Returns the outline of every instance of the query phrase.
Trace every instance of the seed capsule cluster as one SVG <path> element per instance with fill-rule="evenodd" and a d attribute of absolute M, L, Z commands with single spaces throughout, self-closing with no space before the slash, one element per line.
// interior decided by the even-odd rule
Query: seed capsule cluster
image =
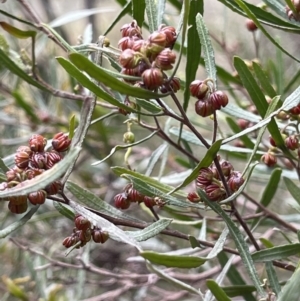
<path fill-rule="evenodd" d="M 63 153 L 69 148 L 71 141 L 66 134 L 60 132 L 53 137 L 52 144 L 53 149 L 49 151 L 45 151 L 45 147 L 48 141 L 41 135 L 37 134 L 33 135 L 29 140 L 28 146 L 21 146 L 17 149 L 14 160 L 15 162 L 15 166 L 6 172 L 7 181 L 0 184 L 0 191 L 2 191 L 16 186 L 27 180 L 30 180 L 37 176 L 42 174 L 46 170 L 50 169 L 63 158 Z M 60 181 L 54 181 L 41 190 L 30 193 L 28 195 L 14 196 L 2 200 L 9 201 L 8 206 L 9 210 L 13 213 L 20 214 L 26 212 L 28 205 L 27 198 L 32 205 L 39 205 L 44 203 L 47 195 L 52 195 L 57 193 L 61 187 Z"/>
<path fill-rule="evenodd" d="M 130 184 L 125 187 L 123 192 L 118 194 L 114 197 L 114 201 L 116 208 L 125 210 L 129 208 L 132 203 L 141 203 L 143 202 L 146 206 L 150 208 L 154 206 L 158 206 L 161 207 L 164 205 L 164 201 L 161 198 L 157 197 L 152 197 L 146 196 L 142 194 L 135 189 L 134 189 L 132 184 Z"/>
<path fill-rule="evenodd" d="M 158 30 L 154 32 L 145 40 L 143 39 L 141 29 L 135 20 L 130 23 L 124 25 L 121 29 L 122 38 L 120 40 L 118 44 L 119 47 L 122 51 L 119 58 L 119 61 L 123 69 L 122 69 L 121 73 L 127 75 L 141 77 L 143 81 L 130 80 L 126 79 L 128 82 L 137 86 L 151 90 L 155 90 L 159 88 L 164 92 L 170 91 L 177 92 L 180 87 L 180 82 L 178 78 L 171 79 L 169 83 L 163 71 L 172 69 L 176 59 L 176 55 L 172 48 L 176 40 L 177 36 L 175 28 L 171 26 L 161 25 Z"/>
<path fill-rule="evenodd" d="M 220 110 L 223 107 L 227 106 L 228 102 L 228 98 L 226 94 L 222 91 L 218 90 L 214 92 L 210 84 L 211 80 L 208 79 L 203 81 L 199 80 L 194 80 L 190 85 L 190 89 L 191 95 L 197 98 L 195 105 L 195 112 L 202 117 L 206 117 L 212 115 L 216 110 Z"/>
<path fill-rule="evenodd" d="M 196 180 L 196 186 L 205 192 L 207 197 L 212 201 L 218 202 L 226 198 L 226 192 L 215 164 L 211 164 L 209 167 L 200 169 L 199 175 Z M 229 161 L 223 160 L 219 158 L 219 163 L 223 174 L 226 180 L 229 189 L 233 192 L 237 191 L 241 186 L 244 182 L 244 179 L 239 171 L 235 171 L 232 165 Z M 200 196 L 195 192 L 190 192 L 187 197 L 188 200 L 194 203 L 199 203 L 201 200 Z"/>
<path fill-rule="evenodd" d="M 104 243 L 108 240 L 109 236 L 107 232 L 106 231 L 102 231 L 100 228 L 92 226 L 90 222 L 84 217 L 80 214 L 76 215 L 74 220 L 75 224 L 75 226 L 72 234 L 64 239 L 62 244 L 67 248 L 76 245 L 76 249 L 84 246 L 88 242 L 92 239 L 95 243 Z"/>

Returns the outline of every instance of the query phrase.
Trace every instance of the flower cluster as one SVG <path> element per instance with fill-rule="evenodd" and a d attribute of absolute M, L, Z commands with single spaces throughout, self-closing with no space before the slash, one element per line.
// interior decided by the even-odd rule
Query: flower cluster
<path fill-rule="evenodd" d="M 286 12 L 286 13 L 289 19 L 294 19 L 296 21 L 300 21 L 300 1 L 298 0 L 291 0 L 292 4 L 294 5 L 295 11 L 294 13 L 293 10 L 290 9 L 288 5 L 287 4 L 285 8 Z M 296 15 L 295 13 L 296 11 Z"/>
<path fill-rule="evenodd" d="M 160 207 L 164 206 L 164 202 L 161 198 L 157 197 L 152 197 L 146 196 L 142 194 L 135 189 L 134 189 L 132 184 L 129 184 L 125 187 L 123 192 L 118 194 L 114 197 L 114 201 L 116 208 L 121 209 L 127 209 L 130 207 L 131 203 L 141 203 L 143 202 L 146 206 L 150 208 L 156 205 Z"/>
<path fill-rule="evenodd" d="M 220 177 L 220 175 L 214 163 L 209 166 L 210 167 L 200 169 L 199 175 L 196 180 L 196 184 L 197 188 L 203 190 L 208 198 L 212 201 L 220 201 L 226 199 L 226 192 Z M 229 189 L 233 192 L 237 191 L 241 186 L 244 182 L 244 179 L 239 171 L 235 171 L 231 163 L 225 160 L 219 159 L 219 163 L 223 174 L 226 180 Z M 187 197 L 188 200 L 194 203 L 200 202 L 202 200 L 196 192 L 190 192 Z"/>
<path fill-rule="evenodd" d="M 214 92 L 210 84 L 213 80 L 207 79 L 203 81 L 199 80 L 194 80 L 190 85 L 190 89 L 191 95 L 197 98 L 195 105 L 195 110 L 197 114 L 203 117 L 209 116 L 217 110 L 221 110 L 221 107 L 225 107 L 228 103 L 228 98 L 226 94 L 222 91 L 218 90 Z"/>
<path fill-rule="evenodd" d="M 89 242 L 92 238 L 95 243 L 104 243 L 108 240 L 109 236 L 107 232 L 106 231 L 102 231 L 100 228 L 92 226 L 90 222 L 84 217 L 80 214 L 76 215 L 74 220 L 75 222 L 75 226 L 72 234 L 64 239 L 62 244 L 67 248 L 71 247 L 76 245 L 76 249 L 84 246 L 88 242 Z"/>
<path fill-rule="evenodd" d="M 177 36 L 175 28 L 171 26 L 161 25 L 158 30 L 149 35 L 147 40 L 143 39 L 141 30 L 134 19 L 131 23 L 123 25 L 121 29 L 122 37 L 119 42 L 118 45 L 122 51 L 119 58 L 119 61 L 123 69 L 122 69 L 121 73 L 125 75 L 133 76 L 142 78 L 142 81 L 131 80 L 127 80 L 128 82 L 150 90 L 155 90 L 159 88 L 163 91 L 170 91 L 177 92 L 180 88 L 180 82 L 178 78 L 174 78 L 167 83 L 166 77 L 163 71 L 172 69 L 176 59 L 176 55 L 172 48 L 176 40 Z"/>
<path fill-rule="evenodd" d="M 42 174 L 46 170 L 50 169 L 62 159 L 62 153 L 68 149 L 71 143 L 71 141 L 66 134 L 60 132 L 53 137 L 52 144 L 53 149 L 49 151 L 45 151 L 45 147 L 48 141 L 42 135 L 34 134 L 29 140 L 29 146 L 21 146 L 17 149 L 14 160 L 15 162 L 15 166 L 6 172 L 7 181 L 0 184 L 0 191 L 2 191 L 19 185 L 26 180 L 30 180 L 37 176 Z M 47 195 L 52 195 L 57 193 L 61 187 L 61 183 L 57 180 L 48 185 L 42 190 L 32 192 L 26 195 L 13 196 L 3 200 L 9 201 L 8 206 L 9 210 L 14 213 L 19 214 L 26 212 L 28 206 L 27 199 L 34 205 L 39 205 L 44 203 Z"/>

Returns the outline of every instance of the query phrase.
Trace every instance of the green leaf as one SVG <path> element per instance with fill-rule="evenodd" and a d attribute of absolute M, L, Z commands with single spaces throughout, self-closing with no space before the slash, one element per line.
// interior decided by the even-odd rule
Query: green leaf
<path fill-rule="evenodd" d="M 184 98 L 183 107 L 186 112 L 190 98 L 190 93 L 189 86 L 191 82 L 195 79 L 198 66 L 200 62 L 201 52 L 201 46 L 200 41 L 197 30 L 195 20 L 196 22 L 196 16 L 198 13 L 203 14 L 203 0 L 192 0 L 190 3 L 189 15 L 188 18 L 187 41 L 186 53 L 185 82 Z"/>
<path fill-rule="evenodd" d="M 287 111 L 296 106 L 300 103 L 299 99 L 300 97 L 300 86 L 298 86 L 296 90 L 292 91 L 294 92 L 288 96 L 285 100 L 283 104 L 282 109 Z"/>
<path fill-rule="evenodd" d="M 133 146 L 138 145 L 150 139 L 155 135 L 157 134 L 157 131 L 155 131 L 148 136 L 138 141 L 131 144 L 120 145 L 116 145 L 113 149 L 112 147 L 110 154 L 101 160 L 96 162 L 92 163 L 92 166 L 98 165 L 103 162 L 105 161 L 109 158 L 117 151 L 121 149 L 126 149 Z"/>
<path fill-rule="evenodd" d="M 175 188 L 170 192 L 171 194 L 181 188 L 186 186 L 196 179 L 199 174 L 200 169 L 206 167 L 208 167 L 210 165 L 220 149 L 220 147 L 222 142 L 221 138 L 220 140 L 217 140 L 207 151 L 204 157 L 203 158 L 197 165 L 193 170 L 189 176 L 178 186 Z"/>
<path fill-rule="evenodd" d="M 161 253 L 157 253 L 152 251 L 143 251 L 139 253 L 142 257 L 148 260 L 152 263 L 160 265 L 163 265 L 167 267 L 189 268 L 195 268 L 200 266 L 204 263 L 205 263 L 207 259 L 194 256 L 182 256 L 170 255 Z"/>
<path fill-rule="evenodd" d="M 300 253 L 300 243 L 294 243 L 296 244 L 291 244 L 278 246 L 271 248 L 270 248 L 263 250 L 258 251 L 252 254 L 252 259 L 256 262 L 265 262 L 286 258 L 293 255 Z"/>
<path fill-rule="evenodd" d="M 235 1 L 241 8 L 246 14 L 255 24 L 270 41 L 278 48 L 284 53 L 293 59 L 298 62 L 300 62 L 300 60 L 295 57 L 287 51 L 279 44 L 276 41 L 260 23 L 256 17 L 242 0 L 235 0 Z"/>
<path fill-rule="evenodd" d="M 0 191 L 0 196 L 1 198 L 5 197 L 21 195 L 25 195 L 38 190 L 43 189 L 49 184 L 53 182 L 63 175 L 64 173 L 73 162 L 79 153 L 81 149 L 79 147 L 75 147 L 70 149 L 67 155 L 58 163 L 54 165 L 51 169 L 47 170 L 40 175 L 30 180 L 27 180 L 22 182 L 13 188 L 7 189 L 4 191 Z"/>
<path fill-rule="evenodd" d="M 244 296 L 245 300 L 248 300 L 247 297 L 251 296 L 253 299 L 250 300 L 255 300 L 254 297 L 253 298 L 252 293 L 256 291 L 255 287 L 250 285 L 233 285 L 235 286 L 230 286 L 222 287 L 222 288 L 224 291 L 229 297 Z"/>
<path fill-rule="evenodd" d="M 150 34 L 151 33 L 158 29 L 157 16 L 157 6 L 156 1 L 150 0 L 145 0 L 146 4 L 146 11 L 148 22 Z M 138 1 L 140 0 L 136 0 Z"/>
<path fill-rule="evenodd" d="M 36 35 L 37 34 L 36 31 L 28 30 L 30 31 L 24 31 L 17 28 L 5 22 L 0 22 L 0 26 L 6 31 L 10 34 L 19 39 L 21 39 L 34 38 Z"/>
<path fill-rule="evenodd" d="M 0 168 L 4 173 L 8 171 L 9 170 L 8 166 L 7 166 L 2 158 L 0 158 Z"/>
<path fill-rule="evenodd" d="M 4 229 L 2 230 L 0 230 L 0 238 L 4 238 L 14 231 L 26 224 L 31 218 L 35 213 L 38 210 L 39 206 L 35 206 L 29 211 L 19 220 L 10 225 Z"/>
<path fill-rule="evenodd" d="M 300 272 L 299 263 L 298 266 L 296 270 L 291 277 L 287 282 L 283 288 L 281 292 L 278 297 L 277 301 L 299 301 L 299 286 L 300 276 Z"/>
<path fill-rule="evenodd" d="M 120 176 L 124 174 L 131 175 L 152 186 L 165 193 L 169 193 L 173 188 L 172 186 L 164 184 L 160 181 L 156 180 L 152 178 L 139 173 L 122 167 L 111 167 L 112 171 L 117 175 Z M 179 190 L 174 193 L 174 196 L 185 198 L 187 197 L 187 193 L 183 191 Z"/>
<path fill-rule="evenodd" d="M 0 59 L 1 65 L 11 71 L 11 72 L 31 85 L 36 87 L 44 91 L 46 91 L 50 92 L 48 89 L 35 80 L 30 76 L 24 72 L 21 68 L 10 59 L 0 47 Z"/>
<path fill-rule="evenodd" d="M 75 66 L 81 70 L 86 72 L 86 73 L 97 81 L 112 89 L 112 90 L 120 92 L 122 94 L 145 99 L 158 98 L 166 96 L 166 95 L 159 94 L 140 88 L 129 85 L 121 81 L 110 75 L 106 72 L 101 67 L 96 65 L 84 56 L 78 53 L 70 53 L 69 57 L 71 61 Z"/>
<path fill-rule="evenodd" d="M 127 234 L 132 237 L 138 242 L 145 241 L 157 235 L 172 223 L 172 220 L 170 219 L 160 219 L 142 230 L 132 231 L 126 231 Z"/>
<path fill-rule="evenodd" d="M 79 203 L 84 205 L 90 208 L 94 209 L 111 217 L 117 218 L 134 222 L 141 223 L 143 224 L 144 222 L 136 218 L 130 216 L 126 214 L 107 203 L 97 196 L 91 192 L 81 187 L 75 183 L 70 181 L 66 181 L 66 187 L 76 198 L 79 202 Z"/>
<path fill-rule="evenodd" d="M 297 202 L 300 206 L 300 188 L 290 179 L 286 177 L 283 177 L 284 182 L 288 190 L 293 197 Z"/>
<path fill-rule="evenodd" d="M 75 124 L 76 120 L 75 114 L 73 114 L 70 119 L 69 124 L 69 131 L 68 138 L 71 139 L 74 137 L 75 128 Z"/>
<path fill-rule="evenodd" d="M 267 297 L 266 293 L 261 286 L 260 280 L 254 265 L 248 246 L 245 241 L 243 236 L 240 231 L 236 225 L 221 207 L 218 203 L 212 202 L 207 198 L 205 193 L 198 189 L 198 192 L 201 197 L 209 207 L 215 211 L 216 213 L 220 215 L 228 227 L 231 235 L 233 239 L 241 257 L 246 269 L 256 288 L 258 293 L 262 297 Z"/>
<path fill-rule="evenodd" d="M 209 35 L 208 30 L 204 22 L 202 15 L 199 12 L 196 17 L 196 24 L 201 44 L 203 51 L 205 66 L 208 77 L 212 79 L 216 89 L 217 87 L 217 79 L 216 72 L 215 59 L 214 52 L 210 39 Z"/>
<path fill-rule="evenodd" d="M 230 103 L 228 103 L 228 105 L 224 108 L 221 109 L 221 111 L 229 115 L 230 116 L 237 118 L 241 118 L 247 120 L 251 122 L 257 123 L 257 122 L 261 121 L 261 118 L 258 116 L 241 108 L 234 104 Z"/>
<path fill-rule="evenodd" d="M 137 21 L 137 24 L 141 27 L 143 26 L 145 10 L 146 6 L 145 0 L 132 0 L 132 18 Z"/>
<path fill-rule="evenodd" d="M 166 0 L 158 0 L 157 3 L 157 23 L 158 27 L 159 25 L 165 23 L 163 22 L 164 16 L 166 5 Z"/>
<path fill-rule="evenodd" d="M 267 248 L 271 248 L 274 247 L 273 243 L 269 240 L 265 238 L 262 237 L 260 238 L 259 239 L 263 245 Z"/>
<path fill-rule="evenodd" d="M 144 109 L 154 114 L 161 113 L 162 113 L 162 108 L 155 104 L 149 101 L 138 98 L 136 100 L 136 104 L 143 108 Z"/>
<path fill-rule="evenodd" d="M 265 92 L 269 97 L 273 98 L 278 95 L 277 94 L 270 82 L 270 80 L 267 76 L 263 70 L 260 65 L 255 62 L 252 62 L 253 69 L 258 80 L 258 81 Z"/>
<path fill-rule="evenodd" d="M 268 281 L 269 279 L 270 286 L 275 294 L 278 296 L 281 290 L 281 287 L 278 280 L 275 268 L 274 267 L 272 262 L 266 262 L 266 270 L 268 277 Z"/>
<path fill-rule="evenodd" d="M 218 301 L 231 301 L 231 300 L 227 294 L 225 292 L 215 281 L 210 279 L 211 280 L 206 280 L 206 284 L 208 288 L 214 296 Z"/>
<path fill-rule="evenodd" d="M 125 173 L 125 174 L 121 175 L 126 178 L 132 182 L 135 189 L 141 193 L 141 194 L 152 197 L 158 197 L 162 199 L 168 205 L 176 206 L 186 208 L 193 207 L 202 209 L 205 207 L 201 204 L 196 204 L 189 202 L 185 200 L 181 200 L 175 197 L 165 193 L 157 188 L 142 180 L 141 179 Z"/>
<path fill-rule="evenodd" d="M 62 215 L 73 221 L 74 221 L 75 215 L 73 211 L 71 210 L 66 206 L 58 202 L 54 201 L 53 200 L 53 205 L 56 210 Z"/>

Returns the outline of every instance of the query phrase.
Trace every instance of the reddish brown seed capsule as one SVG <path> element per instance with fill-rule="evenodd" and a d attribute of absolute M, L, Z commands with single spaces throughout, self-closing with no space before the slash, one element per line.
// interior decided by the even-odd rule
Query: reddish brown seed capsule
<path fill-rule="evenodd" d="M 207 84 L 200 80 L 194 80 L 190 85 L 189 87 L 191 95 L 195 97 L 199 100 L 203 100 L 207 95 L 209 91 L 209 88 Z"/>
<path fill-rule="evenodd" d="M 141 33 L 142 35 L 141 29 L 138 25 L 136 21 L 134 19 L 131 23 L 127 24 L 125 24 L 122 26 L 120 32 L 121 30 L 122 37 L 127 37 L 125 36 L 131 37 L 136 36 L 140 38 L 142 38 Z"/>
<path fill-rule="evenodd" d="M 45 139 L 42 135 L 36 134 L 35 135 L 31 135 L 33 136 L 29 139 L 29 145 L 30 149 L 34 152 L 43 152 L 45 147 L 47 143 L 46 137 Z"/>
<path fill-rule="evenodd" d="M 62 157 L 57 151 L 51 150 L 53 151 L 47 152 L 46 151 L 44 155 L 45 169 L 51 169 L 51 168 L 60 161 L 61 161 Z"/>
<path fill-rule="evenodd" d="M 29 168 L 34 169 L 45 169 L 45 154 L 42 152 L 36 152 L 30 157 L 29 164 Z"/>
<path fill-rule="evenodd" d="M 159 27 L 159 32 L 163 32 L 166 36 L 166 43 L 165 47 L 167 47 L 172 48 L 175 42 L 176 42 L 177 36 L 176 30 L 175 28 L 171 26 L 167 26 L 163 24 Z"/>
<path fill-rule="evenodd" d="M 212 183 L 205 188 L 205 192 L 206 192 L 208 198 L 212 201 L 219 201 L 223 199 L 226 195 L 226 193 L 224 189 L 220 187 L 216 184 Z"/>
<path fill-rule="evenodd" d="M 241 173 L 237 171 L 233 171 L 230 175 L 229 179 L 228 179 L 227 183 L 231 191 L 234 192 L 238 190 L 241 187 L 245 180 L 244 179 Z"/>
<path fill-rule="evenodd" d="M 146 88 L 150 90 L 153 90 L 157 88 L 163 84 L 164 79 L 163 74 L 161 70 L 157 68 L 151 68 L 146 70 L 145 70 L 142 75 L 143 82 Z"/>
<path fill-rule="evenodd" d="M 189 193 L 188 194 L 187 198 L 190 202 L 195 203 L 199 203 L 201 201 L 201 197 L 195 192 L 191 192 Z"/>
<path fill-rule="evenodd" d="M 26 168 L 27 166 L 28 168 L 29 158 L 30 157 L 29 154 L 27 152 L 19 151 L 21 152 L 17 152 L 14 159 L 15 161 L 16 166 L 22 169 Z"/>
<path fill-rule="evenodd" d="M 13 196 L 9 197 L 9 201 L 13 204 L 16 205 L 20 205 L 26 203 L 27 203 L 27 196 L 25 195 L 21 195 L 19 196 Z"/>
<path fill-rule="evenodd" d="M 108 232 L 106 231 L 102 231 L 99 229 L 94 229 L 92 232 L 92 239 L 93 239 L 95 243 L 102 243 L 102 244 L 106 242 L 108 240 L 109 236 Z"/>
<path fill-rule="evenodd" d="M 76 242 L 74 237 L 70 236 L 69 236 L 65 238 L 62 243 L 66 248 L 68 248 L 74 245 L 75 245 Z"/>
<path fill-rule="evenodd" d="M 145 196 L 144 197 L 143 201 L 146 206 L 150 208 L 156 205 L 155 199 L 153 197 Z"/>
<path fill-rule="evenodd" d="M 85 231 L 91 227 L 91 224 L 88 219 L 87 219 L 81 215 L 76 215 L 74 220 L 76 228 L 79 230 L 81 230 Z"/>
<path fill-rule="evenodd" d="M 276 157 L 273 153 L 269 152 L 267 153 L 263 155 L 262 154 L 261 161 L 269 167 L 270 167 L 274 166 L 277 162 L 277 158 Z"/>
<path fill-rule="evenodd" d="M 116 208 L 121 209 L 128 209 L 130 205 L 131 204 L 129 199 L 128 199 L 126 194 L 124 193 L 119 193 L 121 194 L 117 194 L 114 198 L 114 201 Z"/>
<path fill-rule="evenodd" d="M 120 63 L 123 68 L 130 69 L 137 67 L 142 58 L 142 55 L 138 52 L 135 51 L 131 49 L 126 49 L 120 54 L 119 61 Z"/>
<path fill-rule="evenodd" d="M 59 181 L 54 181 L 54 182 L 45 187 L 45 191 L 46 191 L 48 195 L 53 195 L 58 193 L 62 186 L 61 182 Z"/>
<path fill-rule="evenodd" d="M 149 36 L 148 40 L 149 44 L 149 51 L 151 51 L 153 53 L 158 53 L 163 50 L 166 44 L 166 35 L 162 32 L 155 31 Z"/>
<path fill-rule="evenodd" d="M 287 148 L 291 150 L 295 150 L 297 149 L 299 145 L 299 141 L 297 137 L 294 135 L 290 136 L 285 139 L 285 144 Z"/>
<path fill-rule="evenodd" d="M 127 198 L 132 202 L 139 202 L 143 201 L 144 197 L 144 195 L 140 194 L 137 190 L 132 187 L 130 187 L 125 193 L 127 194 Z"/>
<path fill-rule="evenodd" d="M 158 54 L 155 60 L 156 66 L 162 70 L 168 70 L 172 69 L 176 59 L 176 54 L 171 49 L 167 48 L 165 48 Z"/>
<path fill-rule="evenodd" d="M 45 171 L 42 169 L 27 169 L 26 172 L 27 178 L 28 180 L 32 179 L 37 176 L 43 173 Z"/>
<path fill-rule="evenodd" d="M 247 19 L 246 22 L 246 28 L 250 31 L 252 32 L 257 30 L 257 27 L 253 20 L 249 19 Z"/>
<path fill-rule="evenodd" d="M 223 107 L 227 106 L 228 102 L 228 98 L 226 94 L 223 92 L 218 90 L 211 94 L 209 98 L 211 100 L 214 110 L 220 110 L 222 106 Z"/>
<path fill-rule="evenodd" d="M 11 201 L 8 203 L 8 207 L 11 212 L 17 214 L 21 214 L 25 212 L 26 212 L 28 207 L 27 202 L 17 205 L 11 202 Z"/>
<path fill-rule="evenodd" d="M 60 132 L 53 136 L 52 143 L 53 149 L 57 151 L 58 152 L 63 152 L 67 150 L 71 144 L 71 139 L 69 139 L 68 135 L 64 133 Z"/>
<path fill-rule="evenodd" d="M 211 115 L 212 113 L 213 115 L 214 109 L 212 103 L 209 99 L 204 101 L 202 100 L 200 100 L 196 101 L 195 106 L 195 112 L 199 115 L 203 117 L 206 117 Z"/>
<path fill-rule="evenodd" d="M 220 162 L 220 166 L 224 175 L 224 176 L 228 177 L 231 173 L 233 171 L 233 167 L 231 163 L 229 161 L 225 160 L 221 160 Z"/>
<path fill-rule="evenodd" d="M 40 191 L 33 192 L 27 195 L 28 199 L 31 203 L 31 204 L 36 205 L 40 205 L 45 203 L 46 196 L 46 192 L 42 190 L 38 190 Z"/>

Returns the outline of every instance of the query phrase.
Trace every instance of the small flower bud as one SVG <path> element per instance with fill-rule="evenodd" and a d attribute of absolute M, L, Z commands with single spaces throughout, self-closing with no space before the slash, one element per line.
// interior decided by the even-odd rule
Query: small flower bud
<path fill-rule="evenodd" d="M 85 231 L 81 230 L 79 232 L 79 239 L 82 243 L 82 247 L 84 245 L 91 240 L 92 236 L 91 229 L 89 228 L 88 227 Z"/>
<path fill-rule="evenodd" d="M 53 150 L 49 152 L 45 152 L 44 157 L 44 161 L 45 165 L 44 166 L 46 170 L 50 169 L 56 164 L 60 161 L 61 161 L 62 157 L 57 151 Z"/>
<path fill-rule="evenodd" d="M 132 187 L 132 185 L 128 185 L 130 186 L 125 190 L 125 192 L 127 195 L 127 199 L 128 199 L 132 202 L 139 202 L 143 201 L 144 197 L 144 195 L 143 195 L 137 191 L 137 190 Z"/>
<path fill-rule="evenodd" d="M 223 199 L 226 195 L 226 194 L 225 190 L 218 185 L 214 183 L 208 185 L 205 189 L 207 196 L 211 201 L 219 201 Z"/>
<path fill-rule="evenodd" d="M 243 119 L 239 119 L 238 118 L 237 123 L 241 130 L 243 130 L 249 127 L 250 122 L 247 120 Z"/>
<path fill-rule="evenodd" d="M 129 199 L 128 199 L 126 194 L 124 193 L 119 193 L 121 194 L 117 194 L 114 198 L 115 207 L 119 209 L 128 209 L 130 205 L 131 204 Z"/>
<path fill-rule="evenodd" d="M 288 149 L 292 150 L 296 150 L 299 146 L 299 142 L 298 138 L 294 135 L 290 136 L 285 139 L 285 144 Z"/>
<path fill-rule="evenodd" d="M 190 85 L 189 88 L 192 96 L 196 97 L 197 99 L 202 100 L 206 97 L 209 91 L 209 87 L 202 81 L 198 80 L 194 80 Z"/>
<path fill-rule="evenodd" d="M 120 39 L 118 43 L 118 47 L 123 51 L 126 49 L 132 49 L 133 46 L 135 41 L 134 40 L 134 39 L 127 36 L 128 37 L 124 37 Z"/>
<path fill-rule="evenodd" d="M 230 175 L 230 176 L 227 182 L 228 186 L 232 192 L 234 192 L 238 190 L 241 187 L 245 180 L 244 179 L 241 173 L 237 171 L 233 171 Z"/>
<path fill-rule="evenodd" d="M 296 106 L 291 109 L 290 110 L 289 112 L 294 115 L 299 115 L 300 113 L 300 104 Z"/>
<path fill-rule="evenodd" d="M 164 78 L 163 74 L 161 70 L 157 68 L 151 68 L 146 70 L 145 70 L 142 75 L 143 82 L 146 88 L 150 90 L 153 90 L 157 88 L 163 84 Z"/>
<path fill-rule="evenodd" d="M 45 158 L 45 154 L 41 152 L 36 152 L 30 157 L 29 164 L 29 168 L 34 169 L 45 169 L 46 162 Z"/>
<path fill-rule="evenodd" d="M 231 163 L 225 160 L 221 160 L 220 162 L 220 166 L 224 175 L 225 177 L 226 175 L 226 177 L 230 175 L 233 170 L 233 167 Z"/>
<path fill-rule="evenodd" d="M 91 224 L 90 221 L 81 215 L 77 214 L 74 219 L 75 225 L 78 230 L 82 230 L 85 231 L 89 228 L 91 228 Z"/>
<path fill-rule="evenodd" d="M 26 152 L 22 151 L 18 151 L 20 152 L 17 152 L 14 159 L 15 161 L 16 166 L 22 169 L 26 168 L 27 166 L 28 168 L 29 157 L 31 156 Z"/>
<path fill-rule="evenodd" d="M 46 192 L 42 190 L 38 190 L 40 191 L 33 192 L 27 195 L 28 199 L 31 203 L 31 204 L 36 205 L 44 204 L 45 202 L 46 196 Z"/>
<path fill-rule="evenodd" d="M 21 195 L 17 196 L 10 196 L 9 199 L 10 202 L 15 205 L 20 205 L 26 203 L 27 203 L 27 196 L 25 195 Z"/>
<path fill-rule="evenodd" d="M 93 239 L 95 243 L 102 243 L 102 244 L 106 242 L 108 240 L 109 236 L 108 232 L 106 231 L 102 231 L 99 229 L 94 229 L 92 232 L 92 239 Z"/>
<path fill-rule="evenodd" d="M 134 143 L 135 141 L 135 136 L 133 132 L 129 131 L 129 132 L 124 133 L 123 138 L 123 142 L 129 144 Z"/>
<path fill-rule="evenodd" d="M 27 202 L 17 205 L 13 203 L 11 201 L 8 203 L 8 207 L 11 212 L 17 214 L 21 214 L 27 211 L 28 206 Z"/>
<path fill-rule="evenodd" d="M 62 243 L 66 248 L 68 248 L 74 245 L 75 245 L 76 242 L 74 238 L 75 237 L 69 236 L 65 238 Z"/>
<path fill-rule="evenodd" d="M 155 199 L 153 197 L 145 196 L 144 197 L 143 201 L 146 207 L 147 206 L 149 208 L 150 208 L 156 205 Z"/>
<path fill-rule="evenodd" d="M 135 52 L 134 50 L 130 49 L 126 49 L 120 54 L 119 61 L 120 63 L 123 68 L 130 69 L 137 67 L 142 58 L 142 54 L 138 53 L 140 52 Z"/>
<path fill-rule="evenodd" d="M 21 182 L 27 179 L 26 172 L 25 172 L 21 169 L 18 167 L 16 166 L 6 172 L 7 182 L 16 181 Z"/>
<path fill-rule="evenodd" d="M 45 171 L 42 169 L 27 169 L 26 171 L 27 179 L 30 180 L 39 175 L 43 173 Z"/>
<path fill-rule="evenodd" d="M 179 89 L 180 91 L 180 79 L 176 77 L 173 77 L 169 83 L 170 84 L 163 84 L 160 89 L 161 92 L 163 93 L 172 92 L 176 93 Z"/>
<path fill-rule="evenodd" d="M 166 43 L 165 47 L 167 47 L 172 48 L 174 44 L 176 41 L 177 37 L 176 30 L 175 28 L 171 26 L 167 26 L 163 24 L 159 27 L 159 32 L 163 32 L 166 36 Z"/>
<path fill-rule="evenodd" d="M 214 110 L 219 110 L 222 108 L 220 107 L 225 107 L 228 103 L 228 99 L 227 95 L 223 92 L 218 90 L 212 93 L 209 98 L 211 100 Z"/>
<path fill-rule="evenodd" d="M 165 48 L 158 54 L 155 60 L 156 66 L 162 70 L 168 70 L 172 69 L 176 59 L 176 55 L 175 52 L 174 52 L 168 48 Z"/>
<path fill-rule="evenodd" d="M 71 139 L 69 139 L 68 135 L 62 132 L 58 132 L 60 133 L 55 134 L 52 140 L 52 145 L 54 150 L 58 152 L 63 152 L 67 150 L 71 144 Z"/>
<path fill-rule="evenodd" d="M 153 55 L 154 53 L 156 54 L 160 53 L 165 47 L 166 43 L 166 35 L 162 32 L 155 31 L 149 36 L 148 40 L 149 44 L 148 47 L 148 51 L 152 53 Z"/>
<path fill-rule="evenodd" d="M 203 188 L 208 185 L 211 184 L 214 177 L 213 171 L 209 167 L 207 168 L 201 168 L 199 172 L 199 174 L 196 180 L 196 186 L 199 188 Z"/>
<path fill-rule="evenodd" d="M 138 25 L 135 19 L 131 22 L 132 23 L 126 24 L 122 26 L 120 32 L 121 30 L 122 37 L 131 37 L 136 36 L 142 38 L 141 33 L 142 35 L 141 29 Z"/>
<path fill-rule="evenodd" d="M 57 194 L 62 187 L 62 185 L 60 181 L 58 180 L 56 181 L 55 181 L 51 183 L 45 187 L 45 191 L 46 191 L 48 195 L 52 195 Z"/>
<path fill-rule="evenodd" d="M 29 139 L 29 145 L 30 149 L 34 152 L 43 152 L 45 147 L 47 143 L 46 137 L 45 139 L 42 135 L 36 134 L 35 135 L 31 135 L 33 136 Z"/>
<path fill-rule="evenodd" d="M 213 115 L 214 109 L 212 103 L 209 99 L 205 101 L 201 100 L 197 100 L 195 104 L 195 112 L 199 115 L 203 117 L 206 117 L 211 115 L 212 113 Z"/>
<path fill-rule="evenodd" d="M 191 192 L 189 193 L 188 194 L 187 198 L 190 202 L 195 203 L 199 203 L 201 201 L 201 197 L 195 192 Z"/>
<path fill-rule="evenodd" d="M 250 31 L 252 32 L 257 30 L 257 27 L 253 20 L 249 19 L 246 19 L 246 28 Z"/>
<path fill-rule="evenodd" d="M 261 161 L 269 167 L 270 167 L 274 166 L 277 162 L 277 159 L 273 152 L 269 152 L 263 155 L 262 154 Z"/>

